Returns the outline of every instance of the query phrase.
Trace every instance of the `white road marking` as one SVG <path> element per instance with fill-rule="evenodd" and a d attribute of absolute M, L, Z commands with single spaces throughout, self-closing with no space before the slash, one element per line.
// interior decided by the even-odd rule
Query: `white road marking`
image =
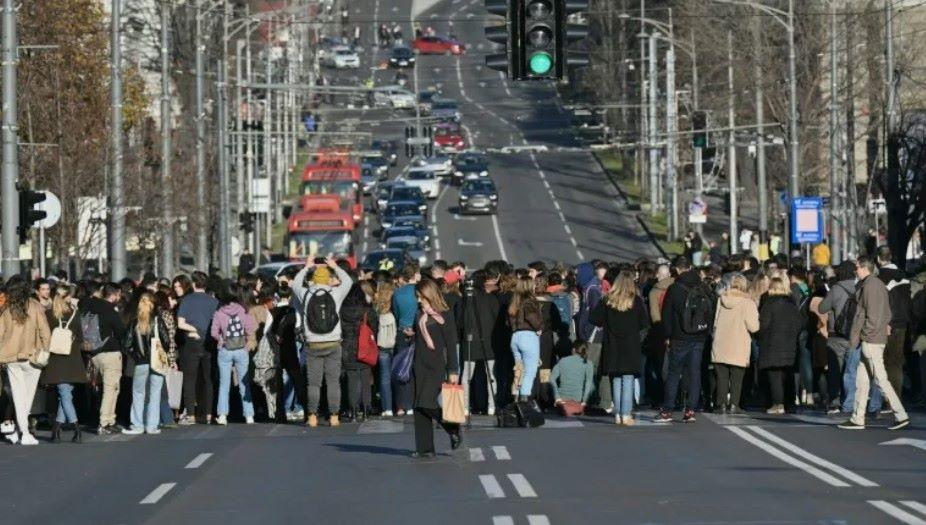
<path fill-rule="evenodd" d="M 367 240 L 364 240 L 362 244 L 362 248 L 361 248 L 365 255 L 367 253 L 368 245 L 368 244 Z"/>
<path fill-rule="evenodd" d="M 544 180 L 543 179 L 543 184 L 547 190 L 551 190 L 551 187 L 548 181 Z"/>
<path fill-rule="evenodd" d="M 733 426 L 726 426 L 726 428 L 749 443 L 765 451 L 769 454 L 786 463 L 800 469 L 834 487 L 849 487 L 849 484 L 813 466 L 792 457 L 780 450 L 750 434 L 744 429 Z"/>
<path fill-rule="evenodd" d="M 456 212 L 453 216 L 455 220 L 466 221 L 468 221 L 473 222 L 479 220 L 475 217 L 466 216 L 462 216 L 457 213 Z"/>
<path fill-rule="evenodd" d="M 876 487 L 880 485 L 842 467 L 817 456 L 777 436 L 758 426 L 751 425 L 746 427 L 761 437 L 789 451 L 793 454 L 830 471 L 852 482 L 864 487 Z"/>
<path fill-rule="evenodd" d="M 461 246 L 482 247 L 483 243 L 479 241 L 465 241 L 461 239 L 458 239 L 458 245 Z"/>
<path fill-rule="evenodd" d="M 492 219 L 493 227 L 500 255 L 502 260 L 508 261 L 509 260 L 506 254 L 500 231 L 497 215 L 493 214 Z"/>
<path fill-rule="evenodd" d="M 481 448 L 469 448 L 469 457 L 471 462 L 481 462 L 485 460 L 485 457 Z"/>
<path fill-rule="evenodd" d="M 498 73 L 502 81 L 502 83 L 505 89 L 506 95 L 509 97 L 513 96 L 512 95 L 509 88 L 509 84 L 507 80 L 507 78 L 504 72 L 499 71 Z"/>
<path fill-rule="evenodd" d="M 504 492 L 498 481 L 494 475 L 489 474 L 487 475 L 480 475 L 479 479 L 488 497 L 492 499 L 504 498 L 505 496 Z"/>
<path fill-rule="evenodd" d="M 213 454 L 211 453 L 202 453 L 197 456 L 185 466 L 185 469 L 194 469 L 198 468 L 204 464 Z"/>
<path fill-rule="evenodd" d="M 524 475 L 520 474 L 508 474 L 507 476 L 514 486 L 520 497 L 525 498 L 536 498 L 537 494 Z"/>
<path fill-rule="evenodd" d="M 558 212 L 562 210 L 561 209 L 559 202 L 554 198 L 553 205 L 554 203 L 554 207 Z"/>
<path fill-rule="evenodd" d="M 916 511 L 925 516 L 926 516 L 926 505 L 920 503 L 916 501 L 906 500 L 901 500 L 900 503 L 915 511 Z"/>
<path fill-rule="evenodd" d="M 510 516 L 493 516 L 493 525 L 514 525 L 514 519 Z"/>
<path fill-rule="evenodd" d="M 368 226 L 369 224 L 369 215 L 365 215 L 364 218 L 364 226 Z"/>
<path fill-rule="evenodd" d="M 169 483 L 164 483 L 160 485 L 156 488 L 143 499 L 138 503 L 144 505 L 153 504 L 157 503 L 160 499 L 166 495 L 176 484 L 174 481 Z"/>
<path fill-rule="evenodd" d="M 868 500 L 868 503 L 896 519 L 908 525 L 926 525 L 926 521 L 889 502 L 882 500 Z"/>
<path fill-rule="evenodd" d="M 550 525 L 550 521 L 546 515 L 527 515 L 529 525 Z"/>
<path fill-rule="evenodd" d="M 511 458 L 510 454 L 505 446 L 493 446 L 492 449 L 495 456 L 497 460 L 501 461 L 510 460 Z"/>
<path fill-rule="evenodd" d="M 567 234 L 572 235 L 572 232 L 570 227 L 567 223 L 564 228 L 565 228 Z"/>
<path fill-rule="evenodd" d="M 435 250 L 439 251 L 437 252 L 439 253 L 440 248 L 440 244 L 439 239 L 435 238 L 433 242 Z"/>

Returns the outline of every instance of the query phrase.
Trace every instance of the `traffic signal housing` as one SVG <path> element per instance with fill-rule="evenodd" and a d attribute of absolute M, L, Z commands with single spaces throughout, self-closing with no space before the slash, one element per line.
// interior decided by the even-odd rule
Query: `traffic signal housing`
<path fill-rule="evenodd" d="M 33 191 L 28 184 L 22 183 L 17 186 L 19 202 L 19 225 L 17 229 L 20 244 L 24 244 L 28 241 L 29 231 L 36 223 L 46 218 L 47 214 L 44 210 L 35 209 L 36 205 L 46 200 L 45 192 Z"/>
<path fill-rule="evenodd" d="M 520 74 L 514 59 L 518 39 L 518 16 L 520 12 L 513 8 L 516 2 L 512 0 L 485 0 L 485 8 L 488 13 L 504 17 L 506 24 L 486 27 L 485 32 L 486 37 L 489 41 L 505 46 L 504 52 L 487 54 L 485 58 L 486 67 L 504 72 L 509 78 L 517 79 Z"/>
<path fill-rule="evenodd" d="M 557 4 L 555 31 L 555 56 L 556 78 L 563 78 L 567 73 L 569 68 L 583 67 L 590 64 L 588 51 L 569 51 L 568 45 L 586 39 L 589 34 L 588 26 L 584 24 L 569 23 L 569 17 L 588 10 L 589 6 L 588 0 L 555 0 Z"/>
<path fill-rule="evenodd" d="M 693 135 L 692 133 L 692 146 L 695 148 L 707 148 L 708 144 L 707 127 L 707 113 L 704 111 L 694 111 L 691 118 Z"/>
<path fill-rule="evenodd" d="M 247 234 L 254 233 L 254 224 L 255 214 L 248 212 L 243 212 L 239 214 L 239 229 Z"/>

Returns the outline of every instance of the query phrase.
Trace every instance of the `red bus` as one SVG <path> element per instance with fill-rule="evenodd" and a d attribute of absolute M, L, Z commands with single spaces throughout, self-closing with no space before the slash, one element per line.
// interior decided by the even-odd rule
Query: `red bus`
<path fill-rule="evenodd" d="M 356 268 L 356 259 L 353 236 L 354 222 L 349 214 L 339 211 L 314 211 L 295 211 L 290 215 L 285 243 L 285 249 L 288 259 L 296 261 L 303 261 L 308 257 L 325 257 L 330 254 L 340 259 L 347 259 L 352 268 Z"/>
<path fill-rule="evenodd" d="M 349 162 L 344 159 L 323 159 L 322 161 L 307 165 L 304 170 L 300 191 L 300 195 L 337 195 L 341 201 L 341 210 L 350 212 L 354 221 L 358 222 L 362 219 L 363 211 L 361 184 L 361 169 L 358 164 Z"/>

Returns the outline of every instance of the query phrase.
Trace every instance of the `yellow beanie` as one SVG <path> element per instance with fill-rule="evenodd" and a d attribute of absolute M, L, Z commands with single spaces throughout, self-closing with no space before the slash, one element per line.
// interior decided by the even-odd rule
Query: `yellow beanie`
<path fill-rule="evenodd" d="M 321 285 L 328 285 L 330 280 L 331 272 L 327 266 L 319 266 L 314 269 L 312 280 L 314 284 Z"/>

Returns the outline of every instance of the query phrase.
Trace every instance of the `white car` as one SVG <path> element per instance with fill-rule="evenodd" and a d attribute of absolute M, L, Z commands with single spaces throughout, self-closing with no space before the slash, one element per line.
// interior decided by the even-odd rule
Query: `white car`
<path fill-rule="evenodd" d="M 420 166 L 410 168 L 408 172 L 396 180 L 401 180 L 405 185 L 410 186 L 418 187 L 427 199 L 436 199 L 440 193 L 441 185 L 441 179 L 434 171 L 424 167 Z"/>
<path fill-rule="evenodd" d="M 330 54 L 328 56 L 328 66 L 338 69 L 356 69 L 360 67 L 360 59 L 356 52 L 355 52 L 346 46 L 340 46 L 331 50 Z"/>
<path fill-rule="evenodd" d="M 419 168 L 432 172 L 442 177 L 447 177 L 451 175 L 453 171 L 453 166 L 452 159 L 448 156 L 439 154 L 428 157 L 416 157 L 411 163 L 412 169 Z"/>
<path fill-rule="evenodd" d="M 414 109 L 417 102 L 414 94 L 407 90 L 398 86 L 385 86 L 373 89 L 373 96 L 374 104 L 379 107 L 390 106 L 395 109 Z"/>

